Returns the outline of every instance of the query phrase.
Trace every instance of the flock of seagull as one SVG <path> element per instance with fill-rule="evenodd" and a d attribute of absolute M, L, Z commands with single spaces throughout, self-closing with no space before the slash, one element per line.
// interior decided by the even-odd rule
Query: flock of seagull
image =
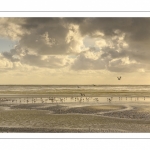
<path fill-rule="evenodd" d="M 55 103 L 62 103 L 67 102 L 68 98 L 69 97 L 55 97 L 41 98 L 43 97 L 39 98 L 35 98 L 31 97 L 33 98 L 25 97 L 27 98 L 19 98 L 15 99 L 13 98 L 14 99 L 0 98 L 1 103 L 2 101 L 6 101 L 14 103 L 16 102 L 16 103 L 20 102 L 18 103 L 40 103 L 38 102 L 45 103 L 50 103 L 48 102 Z M 70 100 L 72 101 L 81 103 L 82 102 L 87 102 L 91 101 L 99 103 L 97 102 L 99 102 L 99 98 L 97 97 L 85 97 L 85 94 L 84 93 L 80 93 L 81 95 L 81 97 L 71 97 Z M 127 99 L 125 100 L 129 100 L 128 99 L 132 101 L 133 100 L 138 101 L 139 99 L 139 97 L 125 97 L 123 97 Z M 107 97 L 107 102 L 111 103 L 113 101 L 113 97 Z M 119 100 L 120 101 L 124 98 L 122 97 L 119 97 L 118 101 Z M 143 97 L 143 100 L 145 100 L 145 97 Z"/>
<path fill-rule="evenodd" d="M 126 101 L 127 100 L 130 98 L 131 102 L 133 99 L 134 98 L 136 98 L 133 100 L 138 101 L 139 99 L 139 97 L 131 97 L 133 96 L 129 97 L 126 97 Z M 111 98 L 107 98 L 107 101 L 111 102 L 113 99 L 113 97 L 109 97 Z M 123 100 L 122 99 L 122 97 L 119 97 L 119 101 Z M 145 97 L 143 97 L 143 100 L 145 100 Z"/>

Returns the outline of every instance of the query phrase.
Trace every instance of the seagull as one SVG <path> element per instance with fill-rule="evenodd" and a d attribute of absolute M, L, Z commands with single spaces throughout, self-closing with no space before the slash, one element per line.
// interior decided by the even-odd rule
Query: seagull
<path fill-rule="evenodd" d="M 112 100 L 111 98 L 108 99 L 110 103 Z"/>
<path fill-rule="evenodd" d="M 116 78 L 118 78 L 118 80 L 121 80 L 121 76 Z"/>

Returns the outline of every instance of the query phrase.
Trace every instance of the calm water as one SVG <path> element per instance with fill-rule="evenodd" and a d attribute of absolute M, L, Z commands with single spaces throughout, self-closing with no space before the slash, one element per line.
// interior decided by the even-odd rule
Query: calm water
<path fill-rule="evenodd" d="M 71 90 L 77 90 L 75 89 L 81 90 L 79 89 L 84 90 L 93 90 L 110 91 L 140 91 L 138 92 L 143 91 L 147 92 L 150 91 L 150 85 L 0 85 L 0 92 L 3 91 L 30 91 L 47 90 L 68 90 L 66 89 Z"/>
<path fill-rule="evenodd" d="M 36 103 L 41 103 L 43 99 L 44 101 L 44 103 L 51 103 L 53 102 L 49 100 L 49 97 L 54 96 L 54 95 L 49 94 L 45 95 L 38 95 L 38 92 L 34 95 L 27 94 L 23 95 L 13 95 L 9 94 L 10 91 L 16 93 L 18 92 L 19 94 L 19 91 L 29 93 L 30 93 L 32 90 L 34 94 L 34 91 L 51 91 L 55 90 L 62 91 L 69 90 L 73 91 L 77 90 L 79 91 L 78 94 L 66 95 L 59 95 L 55 94 L 55 97 L 56 102 L 61 103 L 60 99 L 61 97 L 66 98 L 65 101 L 66 102 L 73 102 L 75 103 L 80 101 L 80 97 L 82 97 L 83 101 L 86 102 L 87 102 L 87 97 L 91 95 L 86 94 L 85 98 L 80 95 L 80 90 L 86 91 L 91 91 L 96 90 L 108 92 L 110 91 L 117 92 L 125 91 L 127 92 L 126 96 L 113 95 L 113 102 L 119 102 L 119 103 L 124 101 L 125 102 L 138 102 L 142 101 L 146 102 L 150 101 L 150 97 L 141 94 L 137 96 L 135 94 L 131 99 L 131 95 L 128 95 L 128 92 L 135 92 L 142 93 L 146 92 L 149 93 L 150 89 L 150 85 L 0 85 L 0 97 L 9 97 L 9 100 L 11 100 L 14 98 L 15 98 L 13 103 L 23 103 L 33 103 L 32 99 L 35 98 L 36 98 Z M 111 96 L 106 94 L 106 96 L 100 96 L 92 95 L 92 97 L 90 97 L 89 102 L 95 103 L 104 102 L 108 103 L 107 97 L 108 98 Z M 6 95 L 3 95 L 3 91 L 4 92 L 6 91 L 8 92 L 4 93 Z M 95 98 L 98 98 L 98 101 L 95 100 Z M 12 101 L 8 101 L 8 103 L 10 102 Z M 8 93 L 8 94 L 5 93 L 9 92 Z M 77 99 L 74 98 L 77 97 Z M 26 101 L 29 100 L 29 102 Z"/>

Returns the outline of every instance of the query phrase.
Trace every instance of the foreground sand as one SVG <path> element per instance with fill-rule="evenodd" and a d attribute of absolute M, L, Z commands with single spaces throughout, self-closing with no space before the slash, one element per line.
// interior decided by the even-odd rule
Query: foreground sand
<path fill-rule="evenodd" d="M 22 97 L 17 99 L 13 98 L 14 101 L 12 103 L 12 98 L 8 97 L 10 98 L 5 98 L 1 99 L 0 104 L 0 132 L 30 132 L 28 133 L 42 132 L 40 133 L 47 132 L 45 133 L 54 132 L 64 133 L 68 132 L 71 133 L 75 132 L 76 133 L 81 132 L 79 133 L 92 132 L 125 132 L 129 133 L 133 132 L 137 133 L 142 132 L 150 132 L 150 103 L 148 99 L 139 98 L 139 99 L 130 99 L 122 98 L 120 101 L 116 96 L 110 103 L 104 98 L 98 97 L 99 101 L 95 102 L 91 96 L 90 101 L 79 102 L 71 98 L 68 101 L 64 102 L 57 101 L 52 103 L 51 101 L 45 98 L 44 104 L 40 100 L 33 103 L 30 97 L 30 100 L 26 102 Z"/>

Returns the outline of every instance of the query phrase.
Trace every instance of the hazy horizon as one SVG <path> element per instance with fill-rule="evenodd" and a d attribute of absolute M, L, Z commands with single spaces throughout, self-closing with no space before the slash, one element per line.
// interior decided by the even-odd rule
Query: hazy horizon
<path fill-rule="evenodd" d="M 150 86 L 150 84 L 142 84 L 144 85 L 140 84 L 93 84 L 95 85 L 89 84 L 0 84 L 0 86 L 4 86 L 2 85 L 6 86 L 4 85 L 12 86 L 10 85 L 15 86 L 15 85 L 18 86 L 25 86 L 23 85 L 27 86 L 25 85 L 30 86 L 34 85 L 32 86 L 36 85 L 34 86 L 38 85 L 37 86 L 39 85 L 40 86 L 54 86 L 52 85 L 57 86 L 71 86 L 69 85 L 74 86 L 94 86 L 92 87 L 97 86 Z"/>

